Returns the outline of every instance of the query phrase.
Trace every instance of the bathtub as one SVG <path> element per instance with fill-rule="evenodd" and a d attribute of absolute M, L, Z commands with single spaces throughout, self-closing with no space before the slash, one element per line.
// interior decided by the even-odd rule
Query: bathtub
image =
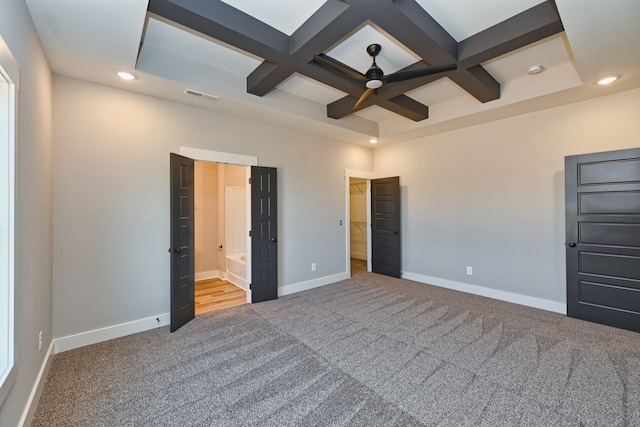
<path fill-rule="evenodd" d="M 226 260 L 227 278 L 230 282 L 247 291 L 247 279 L 246 268 L 247 270 L 246 255 L 244 252 L 235 252 L 227 254 Z"/>

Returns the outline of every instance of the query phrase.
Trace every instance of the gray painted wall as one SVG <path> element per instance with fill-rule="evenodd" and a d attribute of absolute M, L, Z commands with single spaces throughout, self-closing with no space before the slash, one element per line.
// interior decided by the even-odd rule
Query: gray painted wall
<path fill-rule="evenodd" d="M 181 146 L 257 156 L 259 165 L 278 167 L 279 253 L 279 287 L 346 272 L 345 227 L 338 224 L 345 212 L 344 169 L 372 171 L 373 154 L 371 149 L 328 140 L 104 86 L 68 78 L 55 76 L 54 81 L 54 312 L 55 337 L 62 337 L 169 312 L 169 152 L 179 152 Z M 317 262 L 317 272 L 311 272 L 310 264 Z"/>
<path fill-rule="evenodd" d="M 374 149 L 374 169 L 377 177 L 400 175 L 402 205 L 402 271 L 564 303 L 566 299 L 565 290 L 564 205 L 564 156 L 640 146 L 640 89 L 621 93 L 458 130 L 413 141 Z M 473 266 L 473 276 L 466 275 L 466 266 Z"/>
<path fill-rule="evenodd" d="M 21 91 L 19 95 L 19 122 L 17 148 L 16 230 L 15 307 L 16 376 L 14 384 L 0 410 L 0 426 L 14 426 L 18 423 L 51 341 L 52 333 L 52 186 L 51 182 L 52 122 L 52 81 L 51 72 L 24 2 L 12 0 L 0 0 L 0 34 L 7 44 L 20 67 L 21 77 Z M 38 353 L 38 332 L 43 331 L 44 347 L 42 352 Z"/>

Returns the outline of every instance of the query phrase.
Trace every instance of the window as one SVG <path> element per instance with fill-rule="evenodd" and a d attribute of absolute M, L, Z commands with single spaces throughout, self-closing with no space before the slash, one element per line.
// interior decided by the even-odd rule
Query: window
<path fill-rule="evenodd" d="M 13 381 L 14 367 L 14 234 L 15 196 L 14 192 L 15 184 L 15 151 L 16 97 L 18 89 L 18 67 L 2 38 L 0 36 L 0 405 L 4 400 Z"/>

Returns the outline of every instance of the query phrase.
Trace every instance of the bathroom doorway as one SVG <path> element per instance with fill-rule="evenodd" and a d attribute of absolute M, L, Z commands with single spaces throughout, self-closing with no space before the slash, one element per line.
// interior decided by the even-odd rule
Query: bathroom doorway
<path fill-rule="evenodd" d="M 217 310 L 247 304 L 247 240 L 250 214 L 248 210 L 248 187 L 249 167 L 201 161 L 195 161 L 194 166 L 194 220 L 195 230 L 194 234 L 195 252 L 195 316 Z"/>

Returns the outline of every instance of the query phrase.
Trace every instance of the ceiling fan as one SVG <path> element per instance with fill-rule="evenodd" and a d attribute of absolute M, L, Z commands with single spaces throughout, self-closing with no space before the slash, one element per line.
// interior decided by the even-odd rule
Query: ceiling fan
<path fill-rule="evenodd" d="M 336 71 L 346 77 L 364 84 L 366 88 L 354 106 L 355 110 L 384 84 L 399 82 L 444 72 L 451 71 L 457 69 L 457 64 L 452 64 L 439 66 L 435 66 L 412 70 L 400 71 L 388 75 L 384 75 L 383 71 L 376 63 L 376 56 L 381 52 L 381 45 L 377 44 L 371 44 L 366 49 L 368 54 L 373 58 L 373 62 L 370 68 L 363 74 L 356 70 L 325 54 L 321 53 L 314 56 L 313 60 L 316 64 L 329 70 Z"/>

